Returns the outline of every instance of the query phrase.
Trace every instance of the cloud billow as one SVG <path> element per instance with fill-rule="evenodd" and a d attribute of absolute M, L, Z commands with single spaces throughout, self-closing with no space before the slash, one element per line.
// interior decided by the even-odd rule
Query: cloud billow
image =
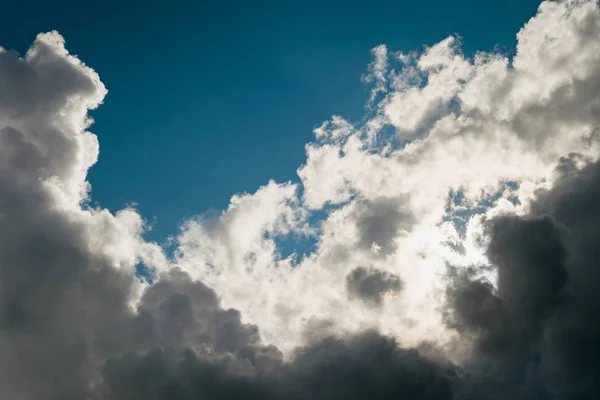
<path fill-rule="evenodd" d="M 90 205 L 91 188 L 85 177 L 100 153 L 87 111 L 100 106 L 107 92 L 95 71 L 68 53 L 58 32 L 40 33 L 25 56 L 0 48 L 0 378 L 0 397 L 14 400 L 319 399 L 588 399 L 600 396 L 600 322 L 600 278 L 598 236 L 600 217 L 599 109 L 600 11 L 595 0 L 543 1 L 536 15 L 519 31 L 516 57 L 481 52 L 469 59 L 461 53 L 459 40 L 452 36 L 419 52 L 401 53 L 378 45 L 364 82 L 374 85 L 364 122 L 354 125 L 335 115 L 315 131 L 315 141 L 307 145 L 307 161 L 298 169 L 298 183 L 268 183 L 254 193 L 234 195 L 227 209 L 210 219 L 195 216 L 183 224 L 172 255 L 143 237 L 146 222 L 133 207 L 114 213 Z M 314 238 L 314 249 L 304 257 L 282 257 L 277 238 L 286 237 Z M 149 284 L 135 278 L 135 267 L 143 262 L 157 279 Z M 460 193 L 460 201 L 448 202 L 451 193 Z M 398 140 L 385 142 L 391 128 Z"/>
<path fill-rule="evenodd" d="M 600 377 L 597 348 L 600 344 L 597 338 L 600 326 L 595 322 L 600 303 L 597 287 L 600 282 L 600 271 L 598 263 L 597 236 L 598 195 L 600 187 L 600 164 L 592 161 L 579 169 L 566 157 L 558 167 L 559 177 L 552 188 L 538 191 L 527 216 L 500 216 L 489 221 L 490 239 L 488 250 L 489 259 L 497 272 L 497 287 L 478 279 L 472 279 L 467 276 L 456 277 L 450 289 L 451 309 L 454 315 L 453 322 L 460 331 L 473 333 L 477 359 L 499 364 L 503 369 L 528 368 L 532 385 L 543 385 L 558 398 L 588 398 L 600 395 L 600 389 L 596 383 Z"/>

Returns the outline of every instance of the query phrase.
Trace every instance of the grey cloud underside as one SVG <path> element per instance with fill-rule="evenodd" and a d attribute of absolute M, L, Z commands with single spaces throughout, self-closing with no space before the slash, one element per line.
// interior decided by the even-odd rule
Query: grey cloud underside
<path fill-rule="evenodd" d="M 393 252 L 394 248 L 394 240 L 401 230 L 409 230 L 411 225 L 414 223 L 414 219 L 408 210 L 401 207 L 406 200 L 382 197 L 374 200 L 360 199 L 356 201 L 354 212 L 356 216 L 356 226 L 359 232 L 359 246 L 366 250 L 370 250 L 373 243 L 377 244 L 381 249 L 381 254 L 387 254 Z"/>
<path fill-rule="evenodd" d="M 539 398 L 580 399 L 600 396 L 600 327 L 597 316 L 600 311 L 600 248 L 598 244 L 600 220 L 600 163 L 591 163 L 579 170 L 574 164 L 575 155 L 563 159 L 558 168 L 562 176 L 552 189 L 538 191 L 528 216 L 500 216 L 488 222 L 490 241 L 487 255 L 498 275 L 497 288 L 483 279 L 475 279 L 466 272 L 457 273 L 449 291 L 450 305 L 448 322 L 474 341 L 475 355 L 474 363 L 491 366 L 505 376 L 522 376 L 512 381 L 534 392 L 544 392 L 548 396 Z"/>
<path fill-rule="evenodd" d="M 439 364 L 424 358 L 415 350 L 402 349 L 392 340 L 374 332 L 368 332 L 344 339 L 329 338 L 307 347 L 297 349 L 292 362 L 284 363 L 272 358 L 269 364 L 259 368 L 232 358 L 212 359 L 202 359 L 192 352 L 176 354 L 156 349 L 143 356 L 125 356 L 119 359 L 109 361 L 104 371 L 107 389 L 115 400 L 136 399 L 298 399 L 362 399 L 367 398 L 390 399 L 404 398 L 411 399 L 446 399 L 452 397 L 459 379 L 454 368 L 448 364 Z"/>
<path fill-rule="evenodd" d="M 378 306 L 381 304 L 383 297 L 386 293 L 394 293 L 400 291 L 402 283 L 399 277 L 385 271 L 381 271 L 373 268 L 357 267 L 348 274 L 346 278 L 346 287 L 350 297 L 360 299 L 369 305 Z"/>
<path fill-rule="evenodd" d="M 3 220 L 1 232 L 3 239 L 0 248 L 0 350 L 3 355 L 0 363 L 1 397 L 16 399 L 79 399 L 106 355 L 117 354 L 127 347 L 122 330 L 130 316 L 127 308 L 128 290 L 132 281 L 131 275 L 120 273 L 109 266 L 102 258 L 89 254 L 81 240 L 81 232 L 62 217 L 43 210 L 12 210 Z M 6 212 L 5 207 L 0 207 L 0 212 Z"/>

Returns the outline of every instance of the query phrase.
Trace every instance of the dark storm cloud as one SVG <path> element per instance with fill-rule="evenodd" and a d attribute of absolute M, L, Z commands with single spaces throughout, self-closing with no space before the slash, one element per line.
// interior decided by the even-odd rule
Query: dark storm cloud
<path fill-rule="evenodd" d="M 346 286 L 348 293 L 351 298 L 357 298 L 372 306 L 378 306 L 381 304 L 383 295 L 388 292 L 397 292 L 402 288 L 402 283 L 399 277 L 390 273 L 372 268 L 357 267 L 346 276 Z"/>
<path fill-rule="evenodd" d="M 108 361 L 104 372 L 105 380 L 104 393 L 110 393 L 110 400 L 149 399 L 157 400 L 210 399 L 299 399 L 327 400 L 332 399 L 361 400 L 367 398 L 387 400 L 400 398 L 427 400 L 452 398 L 459 381 L 453 365 L 430 361 L 423 357 L 415 350 L 406 350 L 399 347 L 395 341 L 374 332 L 367 332 L 343 339 L 330 337 L 308 346 L 297 349 L 291 361 L 270 369 L 248 366 L 242 368 L 231 359 L 200 358 L 194 352 L 172 353 L 157 349 L 143 356 L 126 356 Z"/>
<path fill-rule="evenodd" d="M 262 384 L 254 374 L 247 375 L 230 371 L 226 360 L 220 361 L 202 360 L 191 350 L 173 353 L 159 348 L 155 348 L 145 355 L 125 355 L 117 359 L 110 359 L 103 370 L 104 381 L 101 387 L 97 389 L 97 399 L 123 400 L 183 400 L 226 399 L 254 400 L 274 398 L 270 388 Z"/>
<path fill-rule="evenodd" d="M 541 323 L 560 302 L 561 291 L 566 281 L 565 259 L 566 253 L 562 240 L 565 234 L 564 229 L 548 216 L 526 219 L 509 216 L 497 218 L 490 223 L 489 230 L 490 243 L 487 253 L 489 259 L 496 267 L 497 277 L 497 290 L 486 280 L 469 280 L 468 276 L 462 276 L 457 280 L 458 288 L 451 296 L 456 312 L 457 323 L 479 331 L 481 335 L 479 344 L 481 352 L 492 356 L 506 357 L 526 352 L 531 342 L 539 339 Z"/>
<path fill-rule="evenodd" d="M 561 176 L 551 189 L 538 191 L 528 216 L 501 216 L 488 222 L 489 241 L 488 257 L 497 273 L 497 288 L 484 280 L 474 278 L 464 271 L 454 276 L 454 286 L 449 290 L 450 308 L 449 323 L 465 334 L 473 335 L 477 351 L 475 362 L 493 363 L 500 368 L 510 369 L 515 373 L 520 370 L 527 385 L 544 389 L 555 398 L 566 399 L 592 398 L 600 393 L 600 357 L 600 324 L 597 317 L 600 308 L 600 163 L 591 163 L 578 170 L 576 160 L 581 161 L 580 157 L 573 155 L 561 160 L 558 170 Z"/>

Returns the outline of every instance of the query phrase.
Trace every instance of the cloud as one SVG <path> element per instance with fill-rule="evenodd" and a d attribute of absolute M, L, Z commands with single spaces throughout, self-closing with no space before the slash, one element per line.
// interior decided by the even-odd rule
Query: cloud
<path fill-rule="evenodd" d="M 473 334 L 475 362 L 493 363 L 503 370 L 527 369 L 526 385 L 540 386 L 558 398 L 585 398 L 600 393 L 596 384 L 599 371 L 596 355 L 598 327 L 594 319 L 600 305 L 596 288 L 600 281 L 597 262 L 597 209 L 596 202 L 600 185 L 600 164 L 594 161 L 577 168 L 570 156 L 562 160 L 558 167 L 559 177 L 552 188 L 538 191 L 527 214 L 520 216 L 499 216 L 489 221 L 490 239 L 488 254 L 490 262 L 497 274 L 497 286 L 483 279 L 472 279 L 466 273 L 456 277 L 450 289 L 451 309 L 454 315 L 451 321 L 462 332 Z"/>
<path fill-rule="evenodd" d="M 270 246 L 258 252 L 244 250 L 236 243 L 218 240 L 216 235 L 197 234 L 193 229 L 183 229 L 180 254 L 175 263 L 216 290 L 226 305 L 240 310 L 247 319 L 260 326 L 263 338 L 288 352 L 303 340 L 306 325 L 312 318 L 329 321 L 339 330 L 352 332 L 369 327 L 401 339 L 405 344 L 416 345 L 426 335 L 441 343 L 452 343 L 456 332 L 445 325 L 443 315 L 447 264 L 465 266 L 489 261 L 485 242 L 490 240 L 482 216 L 508 212 L 525 213 L 537 189 L 551 187 L 557 176 L 554 169 L 561 157 L 574 152 L 595 159 L 599 143 L 591 138 L 598 124 L 596 80 L 599 57 L 599 8 L 594 1 L 542 2 L 537 14 L 518 33 L 517 56 L 480 52 L 469 58 L 461 52 L 459 39 L 452 36 L 421 51 L 397 52 L 387 48 L 377 47 L 370 73 L 385 78 L 385 92 L 378 92 L 374 113 L 356 125 L 337 115 L 315 130 L 315 141 L 307 145 L 307 161 L 298 171 L 297 197 L 289 206 L 303 216 L 284 235 L 307 234 L 314 239 L 314 251 L 304 257 L 281 260 L 277 243 L 278 233 L 252 233 Z M 403 278 L 403 290 L 373 311 L 359 303 L 349 305 L 345 278 L 357 266 L 363 265 Z M 234 261 L 223 261 L 223 268 L 236 271 L 215 276 L 213 263 L 195 255 L 203 252 L 241 255 Z M 461 204 L 447 207 L 452 193 L 461 193 Z M 248 228 L 223 222 L 227 229 L 240 232 Z M 193 252 L 185 244 L 197 237 Z M 246 198 L 264 196 L 262 189 Z M 273 192 L 290 190 L 274 186 Z"/>
<path fill-rule="evenodd" d="M 459 380 L 451 365 L 438 364 L 420 356 L 417 351 L 400 349 L 393 340 L 372 332 L 368 332 L 345 339 L 329 338 L 297 350 L 293 361 L 280 365 L 264 374 L 261 368 L 233 364 L 234 360 L 212 360 L 200 359 L 192 352 L 173 354 L 160 350 L 155 350 L 141 357 L 129 356 L 108 362 L 105 372 L 105 389 L 115 400 L 137 398 L 161 399 L 166 398 L 175 400 L 184 399 L 329 399 L 334 398 L 361 399 L 372 396 L 381 399 L 409 398 L 432 399 L 451 398 Z"/>
<path fill-rule="evenodd" d="M 600 167 L 598 162 L 600 10 L 594 0 L 543 1 L 536 15 L 519 31 L 516 57 L 480 52 L 469 58 L 461 52 L 459 39 L 452 36 L 421 51 L 396 52 L 382 45 L 374 49 L 366 81 L 374 84 L 367 117 L 356 125 L 336 115 L 315 130 L 315 141 L 306 145 L 307 162 L 298 169 L 299 183 L 268 183 L 253 193 L 234 195 L 227 209 L 214 215 L 202 214 L 182 224 L 173 255 L 143 238 L 145 221 L 133 208 L 114 213 L 90 206 L 91 188 L 85 177 L 100 153 L 87 111 L 99 106 L 107 92 L 96 73 L 66 51 L 63 39 L 56 31 L 39 35 L 25 56 L 0 49 L 0 397 L 21 400 L 50 399 L 124 399 L 271 398 L 276 399 L 398 398 L 440 399 L 519 398 L 578 399 L 598 396 L 600 326 L 595 321 L 600 307 L 597 238 Z M 300 237 L 313 241 L 314 251 L 282 257 L 281 241 Z M 151 285 L 133 275 L 139 262 L 151 269 L 156 279 Z"/>
<path fill-rule="evenodd" d="M 348 274 L 346 278 L 346 284 L 348 292 L 351 297 L 356 297 L 363 300 L 368 304 L 375 306 L 381 305 L 383 297 L 387 295 L 392 295 L 401 289 L 401 281 L 399 277 L 395 275 L 380 271 L 363 267 L 357 267 Z"/>
<path fill-rule="evenodd" d="M 374 243 L 379 250 L 377 251 L 386 253 L 393 252 L 395 246 L 394 241 L 401 231 L 406 233 L 413 221 L 409 212 L 402 208 L 402 200 L 396 199 L 377 198 L 372 200 L 367 199 L 356 201 L 353 218 L 356 222 L 359 236 L 359 246 L 364 248 L 371 249 Z"/>
<path fill-rule="evenodd" d="M 561 302 L 562 292 L 567 280 L 567 274 L 565 265 L 566 253 L 563 241 L 568 231 L 548 216 L 529 218 L 513 216 L 503 216 L 492 219 L 489 226 L 490 243 L 487 252 L 489 261 L 496 267 L 497 281 L 495 287 L 485 280 L 470 280 L 464 276 L 457 280 L 457 287 L 451 296 L 459 330 L 466 328 L 481 334 L 479 343 L 480 351 L 495 358 L 510 357 L 512 352 L 517 352 L 519 357 L 528 351 L 532 342 L 539 340 L 541 332 L 541 324 Z"/>
<path fill-rule="evenodd" d="M 368 73 L 361 79 L 366 83 L 373 83 L 374 85 L 369 99 L 367 103 L 367 108 L 371 108 L 377 97 L 380 93 L 385 93 L 386 89 L 387 79 L 388 57 L 388 51 L 386 45 L 380 45 L 374 48 L 373 48 L 371 52 L 374 58 L 373 62 L 369 64 Z"/>
<path fill-rule="evenodd" d="M 141 243 L 139 218 L 132 209 L 115 214 L 81 205 L 87 198 L 89 186 L 85 180 L 86 173 L 97 157 L 98 145 L 95 136 L 85 130 L 89 124 L 85 113 L 100 103 L 106 91 L 95 73 L 65 51 L 63 39 L 56 32 L 38 36 L 25 58 L 19 58 L 16 53 L 0 50 L 0 220 L 0 348 L 3 354 L 0 364 L 0 396 L 13 399 L 80 398 L 92 382 L 99 377 L 99 369 L 108 355 L 122 351 L 124 344 L 121 335 L 122 326 L 132 312 L 130 305 L 138 286 L 131 273 L 140 249 L 152 247 Z"/>

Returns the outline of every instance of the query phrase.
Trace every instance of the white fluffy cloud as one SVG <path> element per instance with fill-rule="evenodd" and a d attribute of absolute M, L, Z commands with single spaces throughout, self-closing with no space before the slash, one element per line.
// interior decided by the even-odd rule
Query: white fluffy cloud
<path fill-rule="evenodd" d="M 460 209 L 479 209 L 474 215 L 508 207 L 513 211 L 523 212 L 535 189 L 553 182 L 552 172 L 560 157 L 575 152 L 596 158 L 598 144 L 586 139 L 599 124 L 600 13 L 594 1 L 542 2 L 537 15 L 519 31 L 517 54 L 512 60 L 503 54 L 479 52 L 471 59 L 462 54 L 459 40 L 452 36 L 420 52 L 394 53 L 382 45 L 373 50 L 374 59 L 365 80 L 374 85 L 371 101 L 380 96 L 375 117 L 357 126 L 336 115 L 314 131 L 316 141 L 307 145 L 307 162 L 299 170 L 302 198 L 284 206 L 270 206 L 251 230 L 242 221 L 242 209 L 237 207 L 237 197 L 218 222 L 213 235 L 193 222 L 182 231 L 180 253 L 174 264 L 190 267 L 221 294 L 226 304 L 239 308 L 247 319 L 261 326 L 264 339 L 286 349 L 300 341 L 307 324 L 315 319 L 326 320 L 337 329 L 355 330 L 370 326 L 394 335 L 406 343 L 416 344 L 426 335 L 444 340 L 451 336 L 437 312 L 443 300 L 445 263 L 466 264 L 484 260 L 481 247 L 476 245 L 479 216 L 463 222 L 468 234 L 462 238 L 447 217 Z M 296 262 L 278 259 L 276 243 L 264 235 L 276 233 L 265 222 L 288 217 L 293 212 L 326 214 L 322 223 L 307 230 L 315 232 L 317 245 L 313 253 Z M 401 277 L 404 289 L 383 299 L 380 307 L 375 310 L 349 298 L 346 286 L 346 276 L 357 267 L 375 268 Z M 447 207 L 450 191 L 461 191 L 461 206 Z M 378 134 L 391 126 L 396 130 L 396 139 L 388 143 Z M 285 199 L 292 186 L 267 186 Z M 234 240 L 223 237 L 221 231 L 249 232 Z M 461 244 L 467 253 L 458 255 L 447 243 Z M 261 201 L 265 188 L 243 198 Z M 308 229 L 302 222 L 289 225 L 291 232 Z M 248 211 L 248 218 L 257 218 L 257 208 Z M 512 189 L 505 187 L 506 182 L 516 183 Z M 497 193 L 499 200 L 485 201 Z M 222 272 L 214 278 L 212 268 Z M 387 251 L 370 251 L 385 246 Z M 511 197 L 518 206 L 504 199 Z"/>

